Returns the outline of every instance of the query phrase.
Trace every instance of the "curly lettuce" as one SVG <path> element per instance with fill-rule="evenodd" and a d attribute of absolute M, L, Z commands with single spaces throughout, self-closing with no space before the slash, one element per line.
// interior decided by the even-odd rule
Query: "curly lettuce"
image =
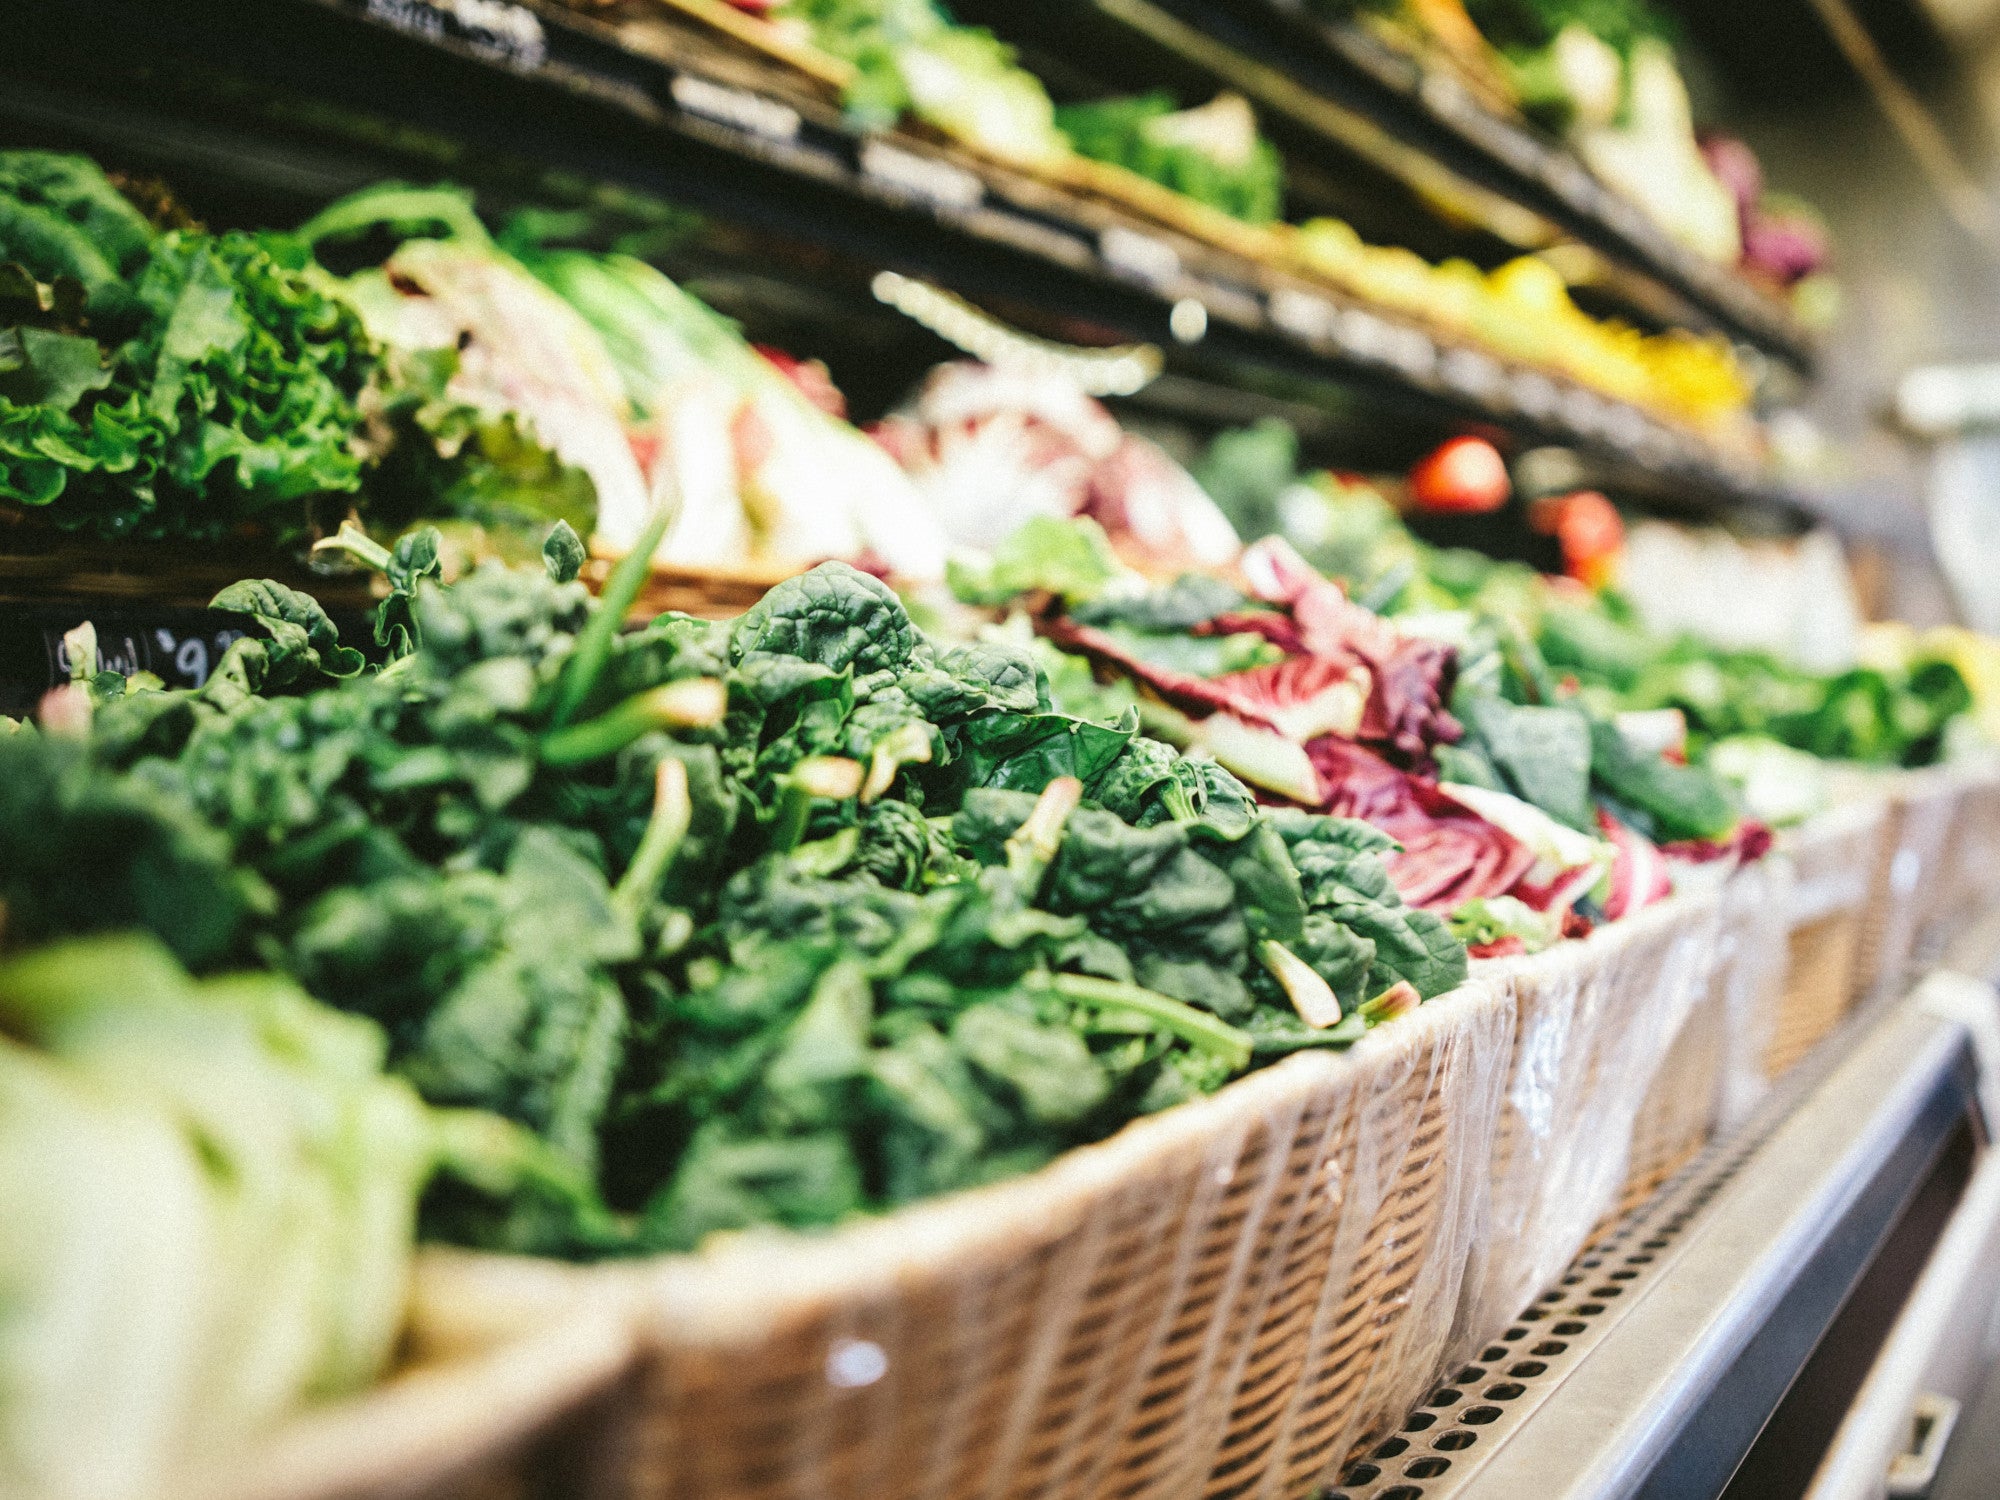
<path fill-rule="evenodd" d="M 303 245 L 281 235 L 176 231 L 158 236 L 95 168 L 83 160 L 14 152 L 0 158 L 0 257 L 12 262 L 0 280 L 0 500 L 39 511 L 55 526 L 100 536 L 213 540 L 253 523 L 282 542 L 305 530 L 310 499 L 358 491 L 362 473 L 358 398 L 374 360 L 357 317 L 324 288 Z"/>

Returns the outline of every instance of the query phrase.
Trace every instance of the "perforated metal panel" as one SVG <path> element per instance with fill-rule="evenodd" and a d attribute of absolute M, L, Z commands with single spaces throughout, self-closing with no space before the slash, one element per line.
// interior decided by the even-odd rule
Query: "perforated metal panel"
<path fill-rule="evenodd" d="M 1556 1287 L 1543 1294 L 1469 1364 L 1456 1372 L 1407 1417 L 1401 1429 L 1345 1470 L 1323 1500 L 1436 1500 L 1459 1493 L 1501 1441 L 1529 1417 L 1593 1344 L 1604 1337 L 1650 1280 L 1669 1270 L 1678 1238 L 1737 1172 L 1764 1134 L 1753 1129 L 1707 1150 L 1570 1266 Z"/>
<path fill-rule="evenodd" d="M 1672 1273 L 1692 1230 L 1717 1210 L 1716 1201 L 1793 1114 L 1853 1052 L 1857 1037 L 1883 1018 L 1879 1009 L 1856 1020 L 1800 1065 L 1742 1129 L 1710 1146 L 1575 1260 L 1560 1279 L 1407 1416 L 1400 1429 L 1348 1465 L 1321 1500 L 1437 1500 L 1463 1495 L 1503 1447 L 1557 1391 L 1594 1348 L 1608 1338 L 1650 1288 Z"/>

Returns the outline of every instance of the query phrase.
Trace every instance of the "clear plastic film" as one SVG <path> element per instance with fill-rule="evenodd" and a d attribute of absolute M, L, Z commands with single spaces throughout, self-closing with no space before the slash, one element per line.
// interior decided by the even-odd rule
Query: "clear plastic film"
<path fill-rule="evenodd" d="M 1559 945 L 1539 955 L 1478 966 L 1489 983 L 1511 983 L 1517 1006 L 1517 1022 L 1495 1129 L 1487 1223 L 1471 1249 L 1455 1348 L 1482 1344 L 1553 1280 L 1618 1203 L 1630 1173 L 1635 1126 L 1675 1042 L 1714 986 L 1722 891 L 1712 884 L 1667 900 L 1578 942 Z M 1713 1107 L 1720 1075 L 1711 1069 L 1707 1099 Z"/>
<path fill-rule="evenodd" d="M 1919 940 L 1936 913 L 1947 850 L 1951 845 L 1955 820 L 1966 793 L 1965 777 L 1953 767 L 1941 766 L 1924 770 L 1878 773 L 1854 779 L 1861 796 L 1886 796 L 1889 806 L 1886 836 L 1879 852 L 1857 945 L 1855 989 L 1859 1004 L 1901 993 L 1913 977 L 1912 968 L 1919 958 Z"/>
<path fill-rule="evenodd" d="M 1715 1128 L 1724 1131 L 1744 1123 L 1770 1090 L 1765 1064 L 1776 1031 L 1791 962 L 1790 941 L 1798 867 L 1791 855 L 1777 851 L 1737 870 L 1723 890 L 1718 922 L 1718 955 L 1711 995 L 1688 1025 L 1711 1038 L 1719 1053 L 1720 1088 L 1715 1107 Z M 1657 1095 L 1677 1071 L 1670 1061 L 1654 1091 Z"/>
<path fill-rule="evenodd" d="M 1761 1064 L 1774 1021 L 1787 963 L 1788 902 L 1796 874 L 1790 860 L 1774 855 L 1747 865 L 1709 866 L 1686 873 L 1716 891 L 1711 951 L 1706 956 L 1706 973 L 1697 976 L 1694 1002 L 1671 1043 L 1634 1120 L 1626 1179 L 1611 1212 L 1616 1216 L 1634 1208 L 1699 1151 L 1720 1127 L 1743 1120 L 1768 1088 Z"/>
<path fill-rule="evenodd" d="M 1939 958 L 1950 942 L 1992 911 L 1995 874 L 2000 871 L 2000 759 L 1989 757 L 1951 768 L 1959 792 L 1937 871 L 1924 892 L 1924 915 L 1914 945 L 1923 960 Z"/>
<path fill-rule="evenodd" d="M 1788 957 L 1781 993 L 1770 1017 L 1759 1065 L 1765 1078 L 1776 1080 L 1838 1026 L 1866 990 L 1862 946 L 1871 924 L 1880 930 L 1878 888 L 1886 888 L 1893 859 L 1892 837 L 1898 821 L 1882 778 L 1870 777 L 1854 783 L 1840 805 L 1783 834 L 1779 851 L 1795 872 L 1783 906 Z"/>

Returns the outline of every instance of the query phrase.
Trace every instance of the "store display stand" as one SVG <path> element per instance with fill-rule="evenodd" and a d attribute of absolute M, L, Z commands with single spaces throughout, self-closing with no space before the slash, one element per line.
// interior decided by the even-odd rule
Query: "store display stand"
<path fill-rule="evenodd" d="M 1349 1465 L 1328 1500 L 1397 1500 L 1522 1497 L 1815 1496 L 1815 1500 L 1929 1492 L 1953 1424 L 1980 1391 L 2000 1289 L 1980 1273 L 2000 1246 L 2000 1161 L 1990 1151 L 1990 1125 L 2000 1093 L 2000 1005 L 1988 983 L 2000 965 L 1989 956 L 1974 979 L 1942 970 L 1888 1010 L 1860 1016 L 1795 1071 L 1742 1129 L 1719 1138 L 1674 1180 L 1577 1259 L 1563 1278 L 1365 1457 Z"/>

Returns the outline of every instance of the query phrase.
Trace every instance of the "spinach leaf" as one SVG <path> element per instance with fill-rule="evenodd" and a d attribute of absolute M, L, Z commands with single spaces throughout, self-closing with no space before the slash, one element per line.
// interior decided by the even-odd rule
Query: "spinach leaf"
<path fill-rule="evenodd" d="M 958 726 L 951 736 L 959 778 L 968 786 L 1038 791 L 1057 777 L 1071 776 L 1089 785 L 1116 760 L 1137 732 L 1136 716 L 1117 726 L 1109 727 L 1052 713 L 992 713 Z"/>
<path fill-rule="evenodd" d="M 1453 708 L 1506 785 L 1497 789 L 1509 791 L 1573 828 L 1594 834 L 1597 827 L 1589 793 L 1593 753 L 1591 722 L 1581 709 L 1569 706 L 1527 706 L 1512 704 L 1494 696 L 1460 696 Z"/>
<path fill-rule="evenodd" d="M 730 657 L 739 662 L 754 651 L 793 657 L 838 671 L 850 669 L 860 672 L 904 669 L 919 652 L 930 655 L 898 597 L 883 582 L 842 563 L 826 563 L 773 589 L 737 623 L 730 642 Z"/>
<path fill-rule="evenodd" d="M 1602 720 L 1592 723 L 1593 776 L 1602 789 L 1618 803 L 1641 833 L 1664 842 L 1680 839 L 1716 839 L 1726 836 L 1737 820 L 1737 812 L 1721 780 L 1706 771 L 1640 753 L 1628 745 L 1615 726 Z"/>
<path fill-rule="evenodd" d="M 271 637 L 266 656 L 267 680 L 275 685 L 290 685 L 316 673 L 340 679 L 360 674 L 366 659 L 360 651 L 340 645 L 338 628 L 315 599 L 270 580 L 239 582 L 219 592 L 209 605 L 213 610 L 244 614 Z"/>

